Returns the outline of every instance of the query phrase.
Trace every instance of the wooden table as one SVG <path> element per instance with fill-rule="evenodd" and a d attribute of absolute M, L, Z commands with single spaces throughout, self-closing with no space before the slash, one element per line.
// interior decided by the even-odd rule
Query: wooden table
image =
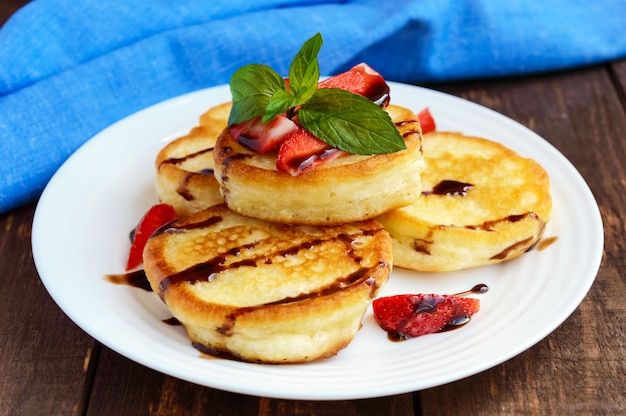
<path fill-rule="evenodd" d="M 500 112 L 531 128 L 559 149 L 575 166 L 587 181 L 599 204 L 605 227 L 605 250 L 597 279 L 579 308 L 549 336 L 527 351 L 504 363 L 477 375 L 439 387 L 396 396 L 348 401 L 292 401 L 250 396 L 225 392 L 189 383 L 159 373 L 128 360 L 91 338 L 66 317 L 44 289 L 33 263 L 30 239 L 35 202 L 0 215 L 0 285 L 2 292 L 0 307 L 0 415 L 62 414 L 69 415 L 207 415 L 467 415 L 626 415 L 626 168 L 626 60 L 588 68 L 519 78 L 464 82 L 430 87 L 468 99 Z M 2 2 L 0 9 L 0 24 L 25 1 Z"/>

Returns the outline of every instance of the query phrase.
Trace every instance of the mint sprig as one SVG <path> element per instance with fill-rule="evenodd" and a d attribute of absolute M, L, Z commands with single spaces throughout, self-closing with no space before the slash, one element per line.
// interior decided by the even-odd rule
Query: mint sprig
<path fill-rule="evenodd" d="M 377 105 L 366 98 L 348 91 L 335 88 L 326 88 L 318 89 L 320 71 L 317 57 L 323 43 L 322 35 L 318 33 L 305 42 L 290 64 L 288 89 L 284 79 L 268 66 L 259 64 L 246 65 L 235 72 L 231 78 L 230 85 L 233 103 L 228 122 L 229 125 L 238 124 L 260 116 L 263 124 L 284 113 L 291 117 L 297 115 L 302 127 L 329 145 L 350 153 L 366 155 L 392 153 L 406 148 L 405 142 L 387 113 Z"/>
<path fill-rule="evenodd" d="M 381 154 L 394 152 L 405 149 L 406 145 L 387 112 L 365 97 L 343 90 L 335 88 L 324 88 L 318 90 L 301 108 L 298 113 L 299 120 L 303 128 L 330 145 L 353 154 Z"/>

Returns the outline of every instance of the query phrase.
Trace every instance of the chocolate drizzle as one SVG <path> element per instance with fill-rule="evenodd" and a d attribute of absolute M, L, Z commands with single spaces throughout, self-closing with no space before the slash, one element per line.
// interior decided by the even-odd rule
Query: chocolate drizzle
<path fill-rule="evenodd" d="M 180 158 L 169 158 L 163 161 L 158 165 L 160 166 L 165 164 L 169 164 L 178 166 L 184 162 L 213 151 L 215 149 L 211 146 L 210 148 L 202 149 L 196 152 L 192 153 Z M 212 173 L 213 169 L 201 170 L 202 173 Z"/>
<path fill-rule="evenodd" d="M 312 154 L 308 154 L 301 157 L 290 159 L 288 164 L 290 169 L 294 171 L 302 172 L 310 168 L 323 161 L 337 157 L 346 153 L 336 148 L 329 147 Z"/>
<path fill-rule="evenodd" d="M 215 169 L 211 168 L 206 168 L 195 172 L 188 172 L 181 181 L 176 191 L 181 197 L 188 201 L 192 201 L 196 198 L 189 189 L 189 183 L 195 174 L 206 175 L 213 175 Z M 214 147 L 209 147 L 179 158 L 169 158 L 161 162 L 158 167 L 160 169 L 164 165 L 173 165 L 178 166 L 187 161 L 211 152 L 213 152 Z"/>
<path fill-rule="evenodd" d="M 159 229 L 153 233 L 153 237 L 162 234 L 171 234 L 180 233 L 185 231 L 207 227 L 214 225 L 222 221 L 224 219 L 220 216 L 211 216 L 201 221 L 195 222 L 185 222 L 184 219 L 175 220 L 164 226 Z"/>
<path fill-rule="evenodd" d="M 443 180 L 433 187 L 432 191 L 423 191 L 421 195 L 438 195 L 442 196 L 446 195 L 459 196 L 466 196 L 469 191 L 474 188 L 474 184 L 466 183 L 453 180 Z"/>
<path fill-rule="evenodd" d="M 419 126 L 420 126 L 419 121 L 415 120 L 402 120 L 404 121 L 399 121 L 394 123 L 395 127 L 399 129 L 402 127 L 409 125 L 406 130 L 402 135 L 402 137 L 406 140 L 409 136 L 420 133 Z"/>
<path fill-rule="evenodd" d="M 252 243 L 232 248 L 221 254 L 176 273 L 166 277 L 160 282 L 159 291 L 162 295 L 170 286 L 186 282 L 192 284 L 203 282 L 210 282 L 219 277 L 222 272 L 243 267 L 256 267 L 261 264 L 272 264 L 275 258 L 295 255 L 303 250 L 309 250 L 326 243 L 324 239 L 315 238 L 284 249 L 245 258 L 245 252 L 254 250 L 258 243 Z M 283 299 L 262 305 L 263 306 L 299 301 L 314 297 L 327 296 L 352 285 L 366 282 L 371 274 L 371 268 L 362 268 L 348 276 L 336 279 L 331 286 L 319 289 L 314 292 L 302 294 L 296 297 Z M 351 247 L 356 235 L 341 234 L 336 237 L 347 245 L 346 253 L 359 265 L 362 259 L 357 255 Z M 159 232 L 181 232 L 189 228 L 180 227 L 173 223 L 168 228 Z M 370 231 L 362 230 L 359 235 L 377 232 L 373 230 Z M 374 267 L 388 267 L 384 264 L 379 264 Z M 189 224 L 189 226 L 197 227 L 197 224 Z M 238 261 L 230 261 L 234 258 Z"/>
<path fill-rule="evenodd" d="M 531 251 L 539 241 L 545 229 L 546 224 L 535 212 L 528 212 L 521 214 L 515 214 L 502 218 L 485 222 L 475 225 L 466 225 L 462 228 L 479 231 L 485 231 L 490 232 L 494 230 L 496 226 L 505 222 L 514 223 L 529 218 L 540 222 L 539 232 L 533 236 L 525 238 L 507 247 L 500 252 L 490 257 L 490 260 L 501 260 L 505 259 L 512 253 L 524 249 L 527 251 Z M 412 244 L 412 248 L 416 251 L 425 255 L 430 255 L 430 246 L 434 244 L 433 235 L 434 228 L 423 238 L 415 238 Z"/>
<path fill-rule="evenodd" d="M 145 270 L 139 270 L 121 274 L 108 274 L 104 276 L 105 280 L 111 283 L 116 284 L 126 285 L 148 291 L 152 291 L 152 289 L 144 271 Z"/>
<path fill-rule="evenodd" d="M 464 227 L 466 228 L 476 230 L 492 231 L 495 227 L 497 225 L 503 222 L 507 222 L 514 223 L 522 220 L 526 218 L 531 218 L 541 222 L 541 219 L 533 212 L 527 212 L 522 214 L 515 214 L 502 218 L 490 221 L 487 221 L 481 224 L 477 225 L 468 225 Z"/>
<path fill-rule="evenodd" d="M 254 155 L 252 154 L 234 153 L 234 148 L 227 146 L 223 146 L 225 147 L 220 148 L 216 160 L 222 160 L 221 164 L 222 170 L 221 178 L 222 185 L 228 181 L 228 176 L 227 172 L 231 165 L 235 161 L 242 161 L 250 158 Z M 224 191 L 227 189 L 223 189 Z"/>

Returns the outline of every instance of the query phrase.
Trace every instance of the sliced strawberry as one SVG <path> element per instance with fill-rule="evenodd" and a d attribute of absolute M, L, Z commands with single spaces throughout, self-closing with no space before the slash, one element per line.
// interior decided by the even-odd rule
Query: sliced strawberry
<path fill-rule="evenodd" d="M 142 257 L 144 248 L 150 236 L 159 228 L 165 224 L 177 218 L 177 214 L 172 206 L 167 204 L 158 204 L 151 207 L 139 222 L 132 235 L 132 242 L 126 266 L 126 270 L 130 270 L 142 264 Z"/>
<path fill-rule="evenodd" d="M 352 93 L 361 95 L 369 99 L 384 108 L 390 103 L 390 88 L 382 76 L 364 62 L 353 67 L 349 70 L 345 72 L 331 77 L 324 80 L 319 83 L 319 88 L 338 88 L 352 92 Z"/>
<path fill-rule="evenodd" d="M 436 124 L 433 117 L 428 108 L 426 108 L 417 115 L 421 125 L 422 135 L 436 130 Z"/>
<path fill-rule="evenodd" d="M 421 294 L 404 294 L 374 299 L 373 304 L 374 316 L 381 327 L 393 338 L 401 340 L 438 332 L 467 323 L 469 317 L 478 311 L 479 303 L 478 299 L 465 298 L 453 295 Z"/>
<path fill-rule="evenodd" d="M 463 312 L 471 316 L 478 312 L 480 307 L 480 302 L 478 299 L 465 297 L 455 296 L 454 298 L 456 303 L 462 305 L 463 309 Z"/>
<path fill-rule="evenodd" d="M 257 152 L 262 153 L 268 152 L 277 149 L 288 134 L 298 128 L 295 122 L 284 116 L 277 116 L 267 123 L 263 123 L 260 117 L 241 123 L 231 126 L 230 130 L 232 137 L 236 139 L 245 146 Z"/>
<path fill-rule="evenodd" d="M 284 141 L 280 146 L 278 153 L 276 166 L 279 171 L 295 176 L 305 171 L 330 161 L 344 153 L 320 140 L 303 128 L 298 128 L 287 135 Z"/>

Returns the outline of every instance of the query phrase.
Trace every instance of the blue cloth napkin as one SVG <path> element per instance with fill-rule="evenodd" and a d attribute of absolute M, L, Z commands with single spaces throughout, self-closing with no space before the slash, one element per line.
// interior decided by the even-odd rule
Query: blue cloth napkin
<path fill-rule="evenodd" d="M 36 199 L 56 170 L 84 142 L 109 125 L 145 107 L 193 90 L 226 83 L 238 67 L 251 63 L 266 63 L 285 76 L 292 58 L 304 41 L 320 31 L 325 41 L 319 57 L 322 74 L 336 74 L 364 60 L 389 80 L 411 83 L 420 83 L 534 73 L 612 60 L 626 55 L 626 0 L 573 1 L 569 0 L 529 1 L 479 0 L 356 0 L 352 1 L 240 0 L 36 0 L 19 10 L 0 30 L 0 213 Z"/>

